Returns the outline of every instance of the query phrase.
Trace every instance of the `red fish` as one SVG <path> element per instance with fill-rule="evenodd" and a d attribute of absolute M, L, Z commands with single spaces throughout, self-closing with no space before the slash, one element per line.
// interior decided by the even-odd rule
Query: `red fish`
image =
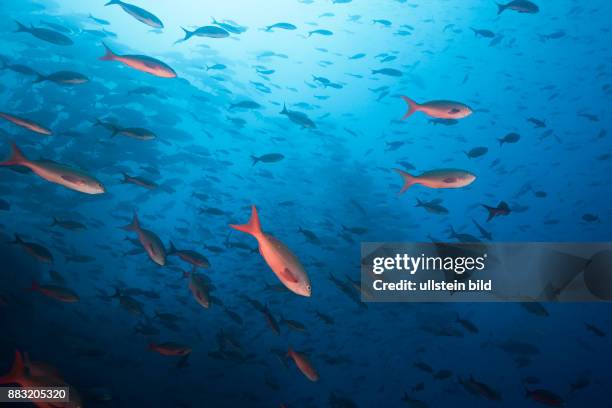
<path fill-rule="evenodd" d="M 526 388 L 525 390 L 526 394 L 526 397 L 530 399 L 543 405 L 551 406 L 556 407 L 564 406 L 566 404 L 562 398 L 550 391 L 542 389 L 530 390 Z"/>
<path fill-rule="evenodd" d="M 40 285 L 37 281 L 33 281 L 32 286 L 29 290 L 39 292 L 48 297 L 62 302 L 69 303 L 79 302 L 79 296 L 73 291 L 69 289 L 60 286 L 52 285 Z"/>
<path fill-rule="evenodd" d="M 431 188 L 462 188 L 472 183 L 476 178 L 476 176 L 468 171 L 456 169 L 442 169 L 429 171 L 425 172 L 418 176 L 414 176 L 400 169 L 394 169 L 402 178 L 404 180 L 404 184 L 399 194 L 403 193 L 414 184 L 419 184 Z"/>
<path fill-rule="evenodd" d="M 154 58 L 142 55 L 119 55 L 114 53 L 104 42 L 103 44 L 107 53 L 99 59 L 106 60 L 118 61 L 132 68 L 156 76 L 166 78 L 173 78 L 177 76 L 176 72 L 170 67 L 164 63 Z"/>
<path fill-rule="evenodd" d="M 483 206 L 488 212 L 488 216 L 487 221 L 489 221 L 494 218 L 498 216 L 506 216 L 510 214 L 511 210 L 509 206 L 506 202 L 502 201 L 498 204 L 498 206 L 497 207 L 493 207 L 489 206 L 483 204 Z"/>
<path fill-rule="evenodd" d="M 305 355 L 304 355 L 293 350 L 289 347 L 287 355 L 292 358 L 299 369 L 309 380 L 315 382 L 319 380 L 319 375 Z"/>
<path fill-rule="evenodd" d="M 190 347 L 185 346 L 170 342 L 161 343 L 157 344 L 152 342 L 149 345 L 149 349 L 158 353 L 162 355 L 169 356 L 184 356 L 190 354 L 192 350 Z"/>
<path fill-rule="evenodd" d="M 462 103 L 453 101 L 441 100 L 430 101 L 420 104 L 405 96 L 401 96 L 408 105 L 409 109 L 402 119 L 406 119 L 407 118 L 416 112 L 422 112 L 431 117 L 442 119 L 460 119 L 471 115 L 472 109 L 468 106 Z"/>
<path fill-rule="evenodd" d="M 45 135 L 50 135 L 53 133 L 48 129 L 37 123 L 27 119 L 18 117 L 4 112 L 0 112 L 0 117 L 14 124 L 29 130 L 33 132 Z"/>
<path fill-rule="evenodd" d="M 308 297 L 311 295 L 311 287 L 309 277 L 301 264 L 297 258 L 282 242 L 270 235 L 263 232 L 259 219 L 256 207 L 252 205 L 252 213 L 248 224 L 238 225 L 230 225 L 230 227 L 251 235 L 257 239 L 260 253 L 268 265 L 284 285 L 293 292 L 300 295 Z"/>

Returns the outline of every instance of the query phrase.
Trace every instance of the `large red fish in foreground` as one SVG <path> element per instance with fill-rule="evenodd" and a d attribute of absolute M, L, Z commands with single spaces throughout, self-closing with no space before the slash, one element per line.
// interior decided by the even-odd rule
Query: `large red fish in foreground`
<path fill-rule="evenodd" d="M 233 228 L 251 235 L 257 239 L 260 253 L 266 262 L 279 279 L 288 289 L 297 294 L 308 297 L 311 295 L 311 286 L 309 278 L 303 267 L 295 255 L 281 242 L 272 236 L 267 234 L 262 230 L 256 207 L 252 205 L 252 213 L 248 224 L 238 225 L 229 225 Z"/>

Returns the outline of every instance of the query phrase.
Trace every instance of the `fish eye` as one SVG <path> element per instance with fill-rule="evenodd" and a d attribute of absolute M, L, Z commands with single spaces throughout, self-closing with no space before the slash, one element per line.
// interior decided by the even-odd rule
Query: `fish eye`
<path fill-rule="evenodd" d="M 311 289 L 311 285 L 307 285 L 306 287 L 307 291 L 309 291 L 310 293 Z"/>

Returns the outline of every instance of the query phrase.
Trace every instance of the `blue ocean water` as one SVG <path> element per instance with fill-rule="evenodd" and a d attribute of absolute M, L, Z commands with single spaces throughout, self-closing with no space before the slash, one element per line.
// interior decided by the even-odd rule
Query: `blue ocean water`
<path fill-rule="evenodd" d="M 544 304 L 530 308 L 523 304 L 382 304 L 361 302 L 359 288 L 360 242 L 455 241 L 467 233 L 484 241 L 476 222 L 497 242 L 610 241 L 611 97 L 610 2 L 561 0 L 515 1 L 500 10 L 493 1 L 287 0 L 213 2 L 186 0 L 108 4 L 101 1 L 1 1 L 1 156 L 9 157 L 13 141 L 29 160 L 45 159 L 83 171 L 104 185 L 104 194 L 84 194 L 74 172 L 50 183 L 21 165 L 0 168 L 0 249 L 3 261 L 0 276 L 0 375 L 10 371 L 17 350 L 54 367 L 82 398 L 84 407 L 501 407 L 534 406 L 610 407 L 610 307 L 604 303 Z M 256 240 L 227 226 L 248 222 L 252 204 L 257 207 L 263 230 L 283 242 L 302 263 L 313 287 L 310 298 L 287 291 L 258 253 Z M 416 175 L 447 167 L 475 174 L 475 182 L 458 189 L 434 189 L 416 184 L 399 196 L 403 182 L 394 168 Z M 470 116 L 449 120 L 417 112 L 403 120 L 408 108 L 401 95 L 420 102 L 448 100 L 470 106 Z M 154 242 L 124 229 L 134 215 L 166 247 L 166 265 L 157 265 L 146 252 L 161 255 Z M 319 379 L 311 382 L 286 355 L 289 347 L 306 356 Z M 177 249 L 196 251 L 209 266 L 196 269 L 170 251 L 170 240 Z M 149 347 L 174 342 L 192 351 L 186 356 L 165 356 Z M 495 207 L 504 201 L 511 213 L 488 220 L 485 205 Z M 195 276 L 201 280 L 207 307 L 189 291 Z M 143 56 L 125 60 L 103 60 L 105 45 L 116 54 Z M 51 290 L 29 291 L 34 280 Z"/>

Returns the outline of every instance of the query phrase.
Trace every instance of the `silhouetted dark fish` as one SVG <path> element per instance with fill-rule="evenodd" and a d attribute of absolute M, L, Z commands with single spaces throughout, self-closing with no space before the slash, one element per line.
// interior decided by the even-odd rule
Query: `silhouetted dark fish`
<path fill-rule="evenodd" d="M 124 2 L 120 0 L 111 0 L 104 6 L 113 5 L 118 5 L 127 13 L 133 17 L 137 20 L 151 27 L 159 29 L 164 27 L 164 26 L 160 19 L 153 14 L 141 8 L 131 4 Z"/>
<path fill-rule="evenodd" d="M 63 34 L 59 32 L 50 29 L 31 26 L 29 28 L 17 21 L 16 22 L 18 26 L 16 32 L 24 32 L 29 33 L 38 38 L 44 41 L 58 45 L 66 46 L 74 44 L 70 38 Z"/>

